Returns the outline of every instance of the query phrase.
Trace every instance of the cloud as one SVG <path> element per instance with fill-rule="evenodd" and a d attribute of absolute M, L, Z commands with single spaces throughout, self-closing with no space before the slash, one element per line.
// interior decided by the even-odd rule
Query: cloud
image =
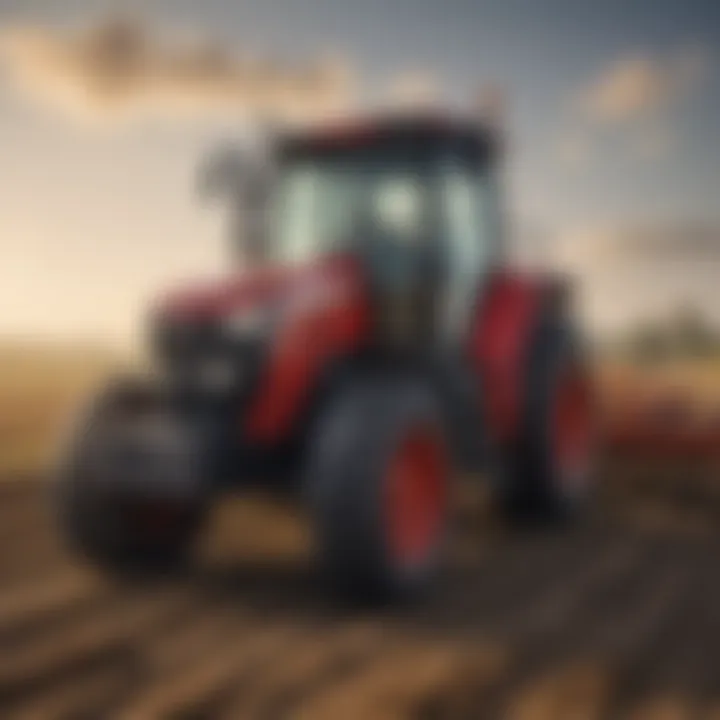
<path fill-rule="evenodd" d="M 720 263 L 720 225 L 712 222 L 704 223 L 681 221 L 670 223 L 660 219 L 642 226 L 623 225 L 568 228 L 555 237 L 550 254 L 550 264 L 577 278 L 580 310 L 592 329 L 617 330 L 645 317 L 654 317 L 687 304 L 702 308 L 720 328 L 720 289 L 716 280 Z"/>
<path fill-rule="evenodd" d="M 559 164 L 571 173 L 586 172 L 597 158 L 612 155 L 648 161 L 656 161 L 667 157 L 677 145 L 672 111 L 698 91 L 709 74 L 712 55 L 702 47 L 690 47 L 664 56 L 638 53 L 617 59 L 600 72 L 575 94 L 568 108 L 565 125 L 555 147 Z"/>
<path fill-rule="evenodd" d="M 657 57 L 641 54 L 620 59 L 604 70 L 580 95 L 579 105 L 586 119 L 598 124 L 621 124 L 633 121 L 671 106 L 696 89 L 705 76 L 709 66 L 709 57 L 706 51 L 697 48 L 683 51 L 668 57 Z"/>
<path fill-rule="evenodd" d="M 238 111 L 266 113 L 272 115 L 311 116 L 339 109 L 351 103 L 354 95 L 354 78 L 348 63 L 337 57 L 307 62 L 288 61 L 284 63 L 247 54 L 233 53 L 221 44 L 209 40 L 162 36 L 140 23 L 124 19 L 111 19 L 81 31 L 74 32 L 31 26 L 9 28 L 0 33 L 0 59 L 9 78 L 22 92 L 62 110 L 86 117 L 110 117 L 149 111 L 176 115 L 181 112 L 200 113 Z"/>
<path fill-rule="evenodd" d="M 440 100 L 442 94 L 441 89 L 442 84 L 436 75 L 426 70 L 411 70 L 398 73 L 392 77 L 384 89 L 384 99 L 391 104 L 395 105 L 411 107 L 431 105 L 436 105 Z"/>
<path fill-rule="evenodd" d="M 564 267 L 597 271 L 601 269 L 616 271 L 621 267 L 634 266 L 658 267 L 664 265 L 679 267 L 683 264 L 720 263 L 720 225 L 710 223 L 688 222 L 667 223 L 659 222 L 645 226 L 623 227 L 599 227 L 577 228 L 565 232 L 554 246 L 554 259 Z"/>

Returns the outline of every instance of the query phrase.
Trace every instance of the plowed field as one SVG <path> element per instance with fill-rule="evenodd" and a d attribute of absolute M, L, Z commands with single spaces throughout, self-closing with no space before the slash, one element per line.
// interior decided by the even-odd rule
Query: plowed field
<path fill-rule="evenodd" d="M 66 554 L 54 530 L 45 487 L 29 479 L 0 483 L 0 718 L 296 718 L 342 720 L 406 717 L 541 720 L 720 718 L 720 495 L 695 478 L 689 491 L 680 476 L 674 484 L 657 476 L 641 481 L 637 473 L 615 470 L 594 514 L 580 527 L 562 532 L 517 531 L 502 525 L 479 503 L 463 502 L 451 562 L 435 594 L 419 606 L 395 611 L 341 608 L 328 597 L 312 569 L 303 526 L 287 512 L 253 500 L 227 503 L 220 511 L 191 571 L 150 585 L 121 585 L 105 580 Z"/>

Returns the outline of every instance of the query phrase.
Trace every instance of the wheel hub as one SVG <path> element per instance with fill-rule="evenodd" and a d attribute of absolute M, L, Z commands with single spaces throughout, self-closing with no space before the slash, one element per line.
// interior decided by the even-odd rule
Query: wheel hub
<path fill-rule="evenodd" d="M 429 428 L 417 428 L 406 435 L 401 441 L 391 461 L 387 477 L 387 516 L 389 545 L 394 560 L 402 567 L 412 567 L 422 564 L 435 550 L 442 531 L 447 499 L 447 460 L 442 440 Z"/>

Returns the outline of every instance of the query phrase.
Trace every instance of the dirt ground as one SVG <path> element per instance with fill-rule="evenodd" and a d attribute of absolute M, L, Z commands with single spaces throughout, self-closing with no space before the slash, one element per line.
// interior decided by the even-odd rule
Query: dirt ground
<path fill-rule="evenodd" d="M 617 470 L 598 502 L 596 512 L 581 526 L 564 532 L 516 531 L 501 524 L 480 503 L 464 502 L 449 566 L 435 594 L 419 606 L 390 612 L 341 608 L 326 595 L 310 564 L 304 527 L 286 512 L 253 500 L 223 505 L 191 571 L 153 585 L 120 586 L 103 579 L 68 556 L 57 541 L 46 487 L 27 479 L 0 484 L 0 718 L 297 718 L 342 720 L 415 717 L 503 720 L 551 720 L 720 718 L 720 495 L 696 482 L 701 491 Z"/>

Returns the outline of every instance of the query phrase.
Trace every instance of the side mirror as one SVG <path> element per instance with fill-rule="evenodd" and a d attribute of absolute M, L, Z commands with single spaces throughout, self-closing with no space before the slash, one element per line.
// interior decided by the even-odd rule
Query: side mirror
<path fill-rule="evenodd" d="M 201 164 L 199 169 L 196 186 L 199 196 L 204 200 L 213 200 L 230 196 L 236 196 L 244 185 L 252 172 L 251 165 L 248 155 L 240 146 L 228 144 L 218 147 L 211 151 Z"/>
<path fill-rule="evenodd" d="M 197 192 L 202 200 L 221 200 L 228 204 L 230 226 L 229 230 L 231 246 L 244 263 L 253 263 L 260 259 L 265 248 L 269 196 L 271 187 L 272 166 L 267 153 L 234 144 L 224 144 L 210 152 L 200 166 L 197 181 Z"/>

